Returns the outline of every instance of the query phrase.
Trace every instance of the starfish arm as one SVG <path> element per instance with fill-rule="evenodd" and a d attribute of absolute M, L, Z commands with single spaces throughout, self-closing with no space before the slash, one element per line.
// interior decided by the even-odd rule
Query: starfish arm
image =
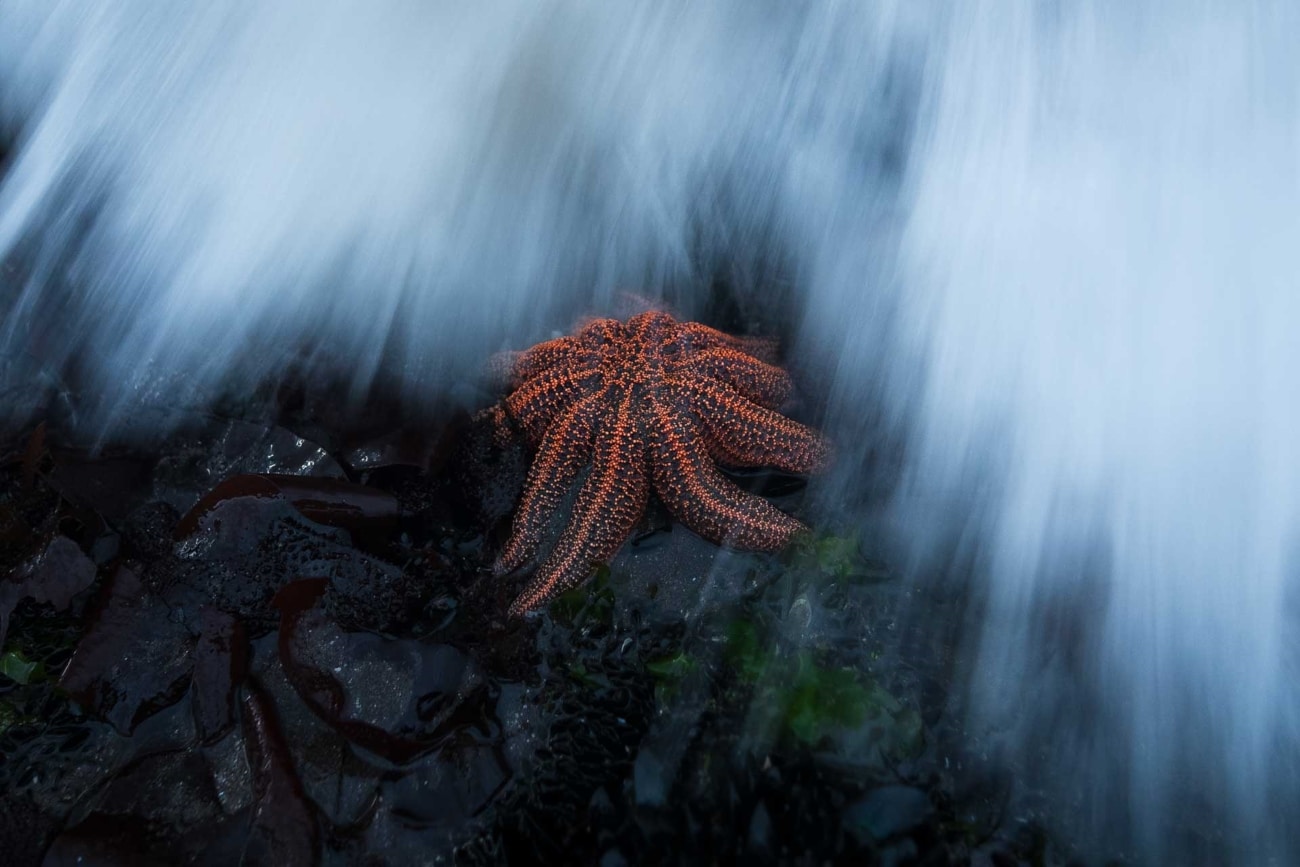
<path fill-rule="evenodd" d="M 535 445 L 540 443 L 547 429 L 557 416 L 587 394 L 598 378 L 598 371 L 562 368 L 544 372 L 526 382 L 502 401 L 503 410 L 522 427 L 530 444 Z"/>
<path fill-rule="evenodd" d="M 674 381 L 680 377 L 694 375 L 720 380 L 733 388 L 745 398 L 769 409 L 775 409 L 785 402 L 793 385 L 788 374 L 780 368 L 757 359 L 740 351 L 725 347 L 716 347 L 703 351 L 690 354 L 668 367 L 668 381 Z"/>
<path fill-rule="evenodd" d="M 604 395 L 597 393 L 584 398 L 563 414 L 548 430 L 530 469 L 509 539 L 503 549 L 493 570 L 499 575 L 509 572 L 534 559 L 543 542 L 546 529 L 582 468 L 592 460 L 593 439 Z"/>
<path fill-rule="evenodd" d="M 573 516 L 548 558 L 509 609 L 510 616 L 519 616 L 545 604 L 556 596 L 586 580 L 596 563 L 608 560 L 617 552 L 644 511 L 649 495 L 649 473 L 646 464 L 646 444 L 637 415 L 641 412 L 631 395 L 624 395 L 596 436 L 592 470 L 577 497 Z"/>
<path fill-rule="evenodd" d="M 590 332 L 583 330 L 584 337 L 566 336 L 543 342 L 523 351 L 506 351 L 497 353 L 490 358 L 488 364 L 489 382 L 496 388 L 515 388 L 535 377 L 561 366 L 574 370 L 585 370 L 593 368 L 598 360 L 593 350 L 599 343 L 599 336 L 611 332 L 606 324 L 614 320 L 596 320 L 588 325 Z"/>
<path fill-rule="evenodd" d="M 767 466 L 789 472 L 807 473 L 821 470 L 830 462 L 830 444 L 816 431 L 752 402 L 722 383 L 695 375 L 683 375 L 672 389 L 681 401 L 693 410 L 710 445 L 720 457 L 739 466 Z"/>
<path fill-rule="evenodd" d="M 626 337 L 626 329 L 623 323 L 615 319 L 605 318 L 600 318 L 587 321 L 579 331 L 577 339 L 589 350 L 599 350 Z"/>
<path fill-rule="evenodd" d="M 560 365 L 575 369 L 593 367 L 590 351 L 576 338 L 566 336 L 541 343 L 515 355 L 510 373 L 511 385 L 521 384 Z"/>
<path fill-rule="evenodd" d="M 736 350 L 769 363 L 774 363 L 777 359 L 779 345 L 775 338 L 751 337 L 736 337 L 697 322 L 679 323 L 677 333 L 689 347 L 699 350 L 721 347 Z"/>
<path fill-rule="evenodd" d="M 783 547 L 797 534 L 807 529 L 799 521 L 775 508 L 765 500 L 742 490 L 728 480 L 716 469 L 691 419 L 679 410 L 655 401 L 654 439 L 651 451 L 654 488 L 674 518 L 701 536 L 713 542 L 750 550 L 773 551 Z"/>

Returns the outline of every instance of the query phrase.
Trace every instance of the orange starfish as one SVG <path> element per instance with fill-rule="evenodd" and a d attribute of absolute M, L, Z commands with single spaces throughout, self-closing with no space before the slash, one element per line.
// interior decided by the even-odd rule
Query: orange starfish
<path fill-rule="evenodd" d="M 567 526 L 539 569 L 509 610 L 511 616 L 523 615 L 589 578 L 595 565 L 614 556 L 643 514 L 652 487 L 674 518 L 708 540 L 748 550 L 777 551 L 805 528 L 800 522 L 726 479 L 714 464 L 770 467 L 799 474 L 825 468 L 830 448 L 820 434 L 775 412 L 791 391 L 790 377 L 771 363 L 773 344 L 762 340 L 737 338 L 698 323 L 680 323 L 666 313 L 650 310 L 625 322 L 597 318 L 574 335 L 544 342 L 524 352 L 508 354 L 498 365 L 512 393 L 487 412 L 501 435 L 508 435 L 513 422 L 536 452 L 509 539 L 494 568 L 499 576 L 533 561 L 544 544 L 551 521 L 585 467 L 592 467 L 577 495 Z"/>

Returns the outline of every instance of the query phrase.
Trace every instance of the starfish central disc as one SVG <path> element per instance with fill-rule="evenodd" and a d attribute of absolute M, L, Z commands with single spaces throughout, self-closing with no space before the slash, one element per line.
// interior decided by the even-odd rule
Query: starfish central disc
<path fill-rule="evenodd" d="M 503 358 L 498 366 L 510 393 L 487 413 L 503 437 L 516 427 L 536 451 L 509 538 L 494 569 L 501 576 L 535 560 L 549 538 L 551 521 L 587 467 L 565 528 L 508 613 L 521 616 L 587 579 L 597 563 L 609 561 L 643 515 L 652 489 L 675 519 L 710 541 L 748 550 L 771 551 L 782 548 L 805 526 L 759 497 L 739 489 L 718 470 L 716 463 L 806 473 L 826 467 L 830 446 L 819 433 L 776 412 L 791 390 L 790 376 L 771 362 L 772 344 L 763 340 L 734 337 L 698 323 L 680 323 L 664 312 L 650 311 L 623 322 L 611 319 L 590 320 L 577 334 L 552 340 Z"/>

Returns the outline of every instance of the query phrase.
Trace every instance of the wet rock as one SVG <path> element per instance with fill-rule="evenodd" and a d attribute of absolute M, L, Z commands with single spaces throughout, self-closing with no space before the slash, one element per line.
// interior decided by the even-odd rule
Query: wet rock
<path fill-rule="evenodd" d="M 904 839 L 887 847 L 881 851 L 879 858 L 880 867 L 904 867 L 904 865 L 915 864 L 920 851 L 916 841 L 909 839 Z"/>
<path fill-rule="evenodd" d="M 513 511 L 522 492 L 528 468 L 528 459 L 521 439 L 504 446 L 494 441 L 492 426 L 480 418 L 467 426 L 460 448 L 452 464 L 454 485 L 464 499 L 465 506 L 479 523 L 486 527 L 496 524 Z"/>
<path fill-rule="evenodd" d="M 616 849 L 612 849 L 605 852 L 602 856 L 599 862 L 600 867 L 629 867 L 632 863 L 622 852 Z"/>
<path fill-rule="evenodd" d="M 408 467 L 426 470 L 437 460 L 438 454 L 466 421 L 454 425 L 441 436 L 432 435 L 428 430 L 404 428 L 384 434 L 348 451 L 343 458 L 354 471 L 370 471 L 393 467 Z"/>
<path fill-rule="evenodd" d="M 453 859 L 458 863 L 680 863 L 698 859 L 792 863 L 961 863 L 971 850 L 969 823 L 957 829 L 937 783 L 922 783 L 922 701 L 893 656 L 878 654 L 893 605 L 863 573 L 856 539 L 821 539 L 804 557 L 737 554 L 702 541 L 658 509 L 574 607 L 557 606 L 525 625 L 496 622 L 514 592 L 509 583 L 486 578 L 481 599 L 466 590 L 491 559 L 494 538 L 504 530 L 528 467 L 524 450 L 472 438 L 440 475 L 444 438 L 422 440 L 400 415 L 388 428 L 340 438 L 319 425 L 318 443 L 339 444 L 355 486 L 319 446 L 275 426 L 207 419 L 205 429 L 159 439 L 152 454 L 108 454 L 103 469 L 89 455 L 68 452 L 63 484 L 84 505 L 126 484 L 120 503 L 107 503 L 131 573 L 111 580 L 67 681 L 126 738 L 39 689 L 0 684 L 0 706 L 21 696 L 24 721 L 61 704 L 61 714 L 38 735 L 20 734 L 23 752 L 0 770 L 0 816 L 7 816 L 14 792 L 38 796 L 36 817 L 17 804 L 13 814 L 36 827 L 36 845 L 9 842 L 0 818 L 0 857 L 41 849 L 65 822 L 53 855 L 103 863 L 422 863 Z M 101 535 L 93 510 L 61 501 L 45 482 L 56 460 L 40 449 L 27 474 L 20 455 L 0 466 L 0 564 L 29 562 L 57 534 L 67 555 Z M 746 480 L 766 493 L 798 495 L 799 482 L 754 476 Z M 476 472 L 479 486 L 472 521 L 453 492 Z M 740 618 L 761 625 L 743 653 L 728 627 Z M 875 791 L 880 779 L 900 779 L 895 803 Z M 11 629 L 32 635 L 25 606 Z M 182 510 L 193 523 L 173 538 Z"/>
<path fill-rule="evenodd" d="M 653 684 L 639 664 L 639 649 L 631 639 L 615 640 L 587 640 L 583 646 L 570 648 L 581 667 L 571 662 L 566 672 L 556 671 L 538 690 L 544 701 L 542 730 L 538 732 L 535 752 L 526 759 L 518 775 L 492 807 L 492 828 L 470 847 L 479 852 L 502 852 L 510 861 L 566 864 L 594 860 L 599 841 L 591 822 L 593 797 L 600 788 L 617 784 L 631 772 L 637 749 L 653 710 Z"/>
<path fill-rule="evenodd" d="M 873 790 L 859 800 L 847 806 L 844 812 L 845 828 L 862 842 L 887 840 L 914 830 L 929 820 L 934 813 L 934 807 L 928 795 L 922 790 L 906 786 L 885 786 Z"/>
<path fill-rule="evenodd" d="M 286 586 L 273 601 L 281 613 L 278 647 L 281 665 L 301 699 L 316 715 L 351 742 L 395 763 L 407 763 L 440 747 L 446 739 L 459 736 L 467 725 L 482 728 L 481 735 L 492 725 L 491 695 L 469 658 L 453 647 L 392 642 L 374 635 L 344 632 L 329 618 L 321 602 L 327 587 L 321 580 L 303 580 Z"/>
<path fill-rule="evenodd" d="M 196 531 L 176 546 L 177 557 L 150 570 L 148 577 L 157 592 L 178 604 L 184 599 L 188 608 L 207 603 L 238 615 L 257 635 L 275 626 L 275 613 L 268 603 L 281 587 L 299 578 L 323 578 L 330 584 L 330 600 L 335 616 L 350 624 L 359 623 L 387 629 L 419 612 L 419 603 L 431 590 L 428 582 L 408 581 L 400 568 L 354 549 L 346 531 L 311 522 L 283 498 L 238 497 L 218 502 L 198 519 Z"/>
<path fill-rule="evenodd" d="M 223 813 L 229 816 L 237 815 L 251 808 L 253 798 L 251 772 L 248 764 L 242 736 L 230 736 L 202 749 L 202 754 L 207 764 L 214 788 Z M 236 702 L 242 702 L 242 694 L 236 693 Z"/>
<path fill-rule="evenodd" d="M 14 792 L 2 792 L 0 796 L 0 851 L 5 853 L 6 863 L 12 867 L 34 867 L 40 863 L 47 841 L 57 830 L 59 823 L 57 817 L 40 809 L 28 795 Z"/>
<path fill-rule="evenodd" d="M 166 501 L 182 514 L 192 508 L 203 493 L 222 481 L 236 475 L 272 473 L 301 476 L 341 478 L 344 474 L 337 462 L 320 446 L 282 427 L 265 425 L 236 420 L 224 420 L 217 424 L 204 426 L 174 434 L 158 447 L 161 454 L 153 471 L 151 499 Z"/>
<path fill-rule="evenodd" d="M 0 437 L 8 437 L 20 432 L 32 421 L 43 418 L 70 419 L 75 416 L 68 387 L 53 369 L 43 364 L 35 357 L 27 353 L 6 353 L 0 356 L 0 393 L 4 399 L 4 411 L 0 413 Z M 7 261 L 4 266 L 7 271 L 11 266 Z"/>
<path fill-rule="evenodd" d="M 105 719 L 123 734 L 130 734 L 139 723 L 157 711 L 178 701 L 185 693 L 191 673 L 193 637 L 162 600 L 146 591 L 136 573 L 124 567 L 118 569 L 108 585 L 106 598 L 64 672 L 59 684 L 77 701 Z"/>
<path fill-rule="evenodd" d="M 56 536 L 42 553 L 0 581 L 0 646 L 4 645 L 7 635 L 10 616 L 17 605 L 24 600 L 30 600 L 38 604 L 48 604 L 60 611 L 68 607 L 75 596 L 90 587 L 96 576 L 96 566 L 73 541 L 63 536 Z"/>
<path fill-rule="evenodd" d="M 651 749 L 642 749 L 638 753 L 634 766 L 634 782 L 638 803 L 650 807 L 662 807 L 667 803 L 673 782 L 673 775 L 666 766 L 664 756 L 658 751 Z"/>
<path fill-rule="evenodd" d="M 132 556 L 150 561 L 158 560 L 171 553 L 173 545 L 173 534 L 180 515 L 171 504 L 160 501 L 153 501 L 141 505 L 129 514 L 122 525 L 123 542 Z"/>
<path fill-rule="evenodd" d="M 201 744 L 210 745 L 222 739 L 235 725 L 236 689 L 247 673 L 248 657 L 247 640 L 241 625 L 235 618 L 213 607 L 205 607 L 200 614 L 201 630 L 194 653 L 194 667 L 191 691 L 196 730 Z"/>
<path fill-rule="evenodd" d="M 92 815 L 54 841 L 40 863 L 45 867 L 79 867 L 84 864 L 102 865 L 106 867 L 127 867 L 138 864 L 142 867 L 161 867 L 166 863 L 164 855 L 141 856 L 149 847 L 149 828 L 146 822 L 136 817 Z"/>
<path fill-rule="evenodd" d="M 50 478 L 51 485 L 69 502 L 90 510 L 111 523 L 119 522 L 138 506 L 150 498 L 151 460 L 133 451 L 102 452 L 73 449 L 57 449 L 53 451 L 55 463 Z"/>
<path fill-rule="evenodd" d="M 80 822 L 63 832 L 53 843 L 45 857 L 44 864 L 213 864 L 237 862 L 248 825 L 223 814 L 205 762 L 199 754 L 187 751 L 169 751 L 144 756 L 127 765 L 83 806 L 90 811 Z"/>
<path fill-rule="evenodd" d="M 437 831 L 443 840 L 449 843 L 464 835 L 464 830 L 511 778 L 513 771 L 503 761 L 492 744 L 451 745 L 421 762 L 385 790 L 384 799 L 395 819 L 408 829 Z"/>
<path fill-rule="evenodd" d="M 756 567 L 773 562 L 770 556 L 729 550 L 708 542 L 681 525 L 674 524 L 655 530 L 648 530 L 625 545 L 611 562 L 611 585 L 622 608 L 635 609 L 647 624 L 666 629 L 680 624 L 684 618 L 690 621 L 703 620 L 734 609 L 745 592 L 747 582 Z"/>
<path fill-rule="evenodd" d="M 764 803 L 759 803 L 755 808 L 751 816 L 746 838 L 746 846 L 751 855 L 760 857 L 771 853 L 773 832 L 772 819 Z"/>

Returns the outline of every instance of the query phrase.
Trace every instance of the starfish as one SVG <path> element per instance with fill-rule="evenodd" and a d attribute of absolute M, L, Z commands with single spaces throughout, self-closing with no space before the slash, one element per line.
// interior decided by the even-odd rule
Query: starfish
<path fill-rule="evenodd" d="M 493 569 L 499 577 L 535 560 L 546 541 L 552 521 L 585 469 L 591 467 L 573 502 L 568 524 L 508 613 L 520 617 L 587 579 L 596 564 L 607 561 L 618 551 L 644 513 L 653 489 L 673 518 L 709 541 L 747 550 L 776 551 L 806 529 L 802 523 L 728 480 L 715 465 L 762 466 L 800 474 L 824 469 L 831 453 L 827 441 L 817 432 L 776 412 L 791 391 L 791 377 L 773 363 L 774 344 L 760 339 L 735 337 L 696 322 L 679 322 L 661 311 L 648 311 L 626 321 L 595 318 L 574 334 L 542 343 L 522 352 L 505 354 L 496 361 L 497 374 L 504 379 L 510 394 L 486 412 L 501 441 L 517 429 L 536 452 L 509 537 Z"/>

